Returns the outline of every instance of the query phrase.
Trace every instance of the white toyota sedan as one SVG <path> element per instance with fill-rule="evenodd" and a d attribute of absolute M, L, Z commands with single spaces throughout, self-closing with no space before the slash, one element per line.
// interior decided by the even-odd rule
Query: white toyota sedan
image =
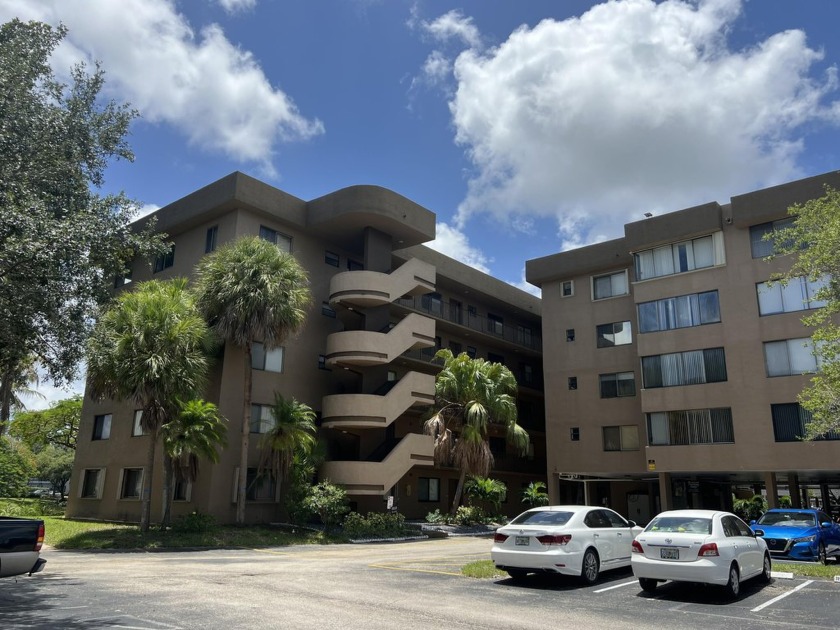
<path fill-rule="evenodd" d="M 724 587 L 731 598 L 738 598 L 742 581 L 757 576 L 765 583 L 771 580 L 771 560 L 765 541 L 739 518 L 728 512 L 705 510 L 675 510 L 664 512 L 653 518 L 632 543 L 632 571 L 645 592 L 654 592 L 658 582 L 669 580 L 712 584 Z"/>
<path fill-rule="evenodd" d="M 515 580 L 520 580 L 530 573 L 551 573 L 580 576 L 588 583 L 595 583 L 601 570 L 629 566 L 632 540 L 643 529 L 610 509 L 593 506 L 567 506 L 548 506 L 531 509 L 514 518 L 509 524 L 496 530 L 490 556 L 498 569 L 504 570 Z"/>

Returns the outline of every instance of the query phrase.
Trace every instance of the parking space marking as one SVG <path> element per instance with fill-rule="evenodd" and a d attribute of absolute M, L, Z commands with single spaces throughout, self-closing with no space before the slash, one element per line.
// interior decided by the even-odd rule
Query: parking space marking
<path fill-rule="evenodd" d="M 600 593 L 627 586 L 639 583 L 634 579 L 634 580 L 627 582 L 599 589 L 594 591 L 594 593 Z"/>
<path fill-rule="evenodd" d="M 392 564 L 371 564 L 370 567 L 396 571 L 415 572 L 433 574 L 445 575 L 462 577 L 464 575 L 460 572 L 442 571 L 436 570 L 415 568 L 403 566 L 400 566 L 400 563 L 396 563 Z"/>
<path fill-rule="evenodd" d="M 750 612 L 756 612 L 760 611 L 769 606 L 783 599 L 804 588 L 813 583 L 813 580 L 808 580 L 797 586 L 791 590 L 776 597 L 750 610 Z"/>

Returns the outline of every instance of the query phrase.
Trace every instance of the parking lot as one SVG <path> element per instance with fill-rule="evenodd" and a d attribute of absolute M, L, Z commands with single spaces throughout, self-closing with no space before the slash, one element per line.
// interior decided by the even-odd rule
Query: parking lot
<path fill-rule="evenodd" d="M 489 558 L 490 541 L 486 538 L 452 538 L 417 542 L 181 552 L 97 553 L 45 551 L 46 571 L 33 577 L 0 581 L 0 628 L 126 628 L 141 629 L 328 628 L 345 629 L 516 628 L 552 627 L 603 628 L 837 628 L 840 617 L 840 584 L 825 580 L 775 579 L 768 586 L 747 582 L 740 600 L 727 603 L 717 589 L 691 585 L 665 583 L 652 596 L 642 592 L 628 569 L 605 574 L 595 586 L 584 586 L 573 578 L 536 576 L 519 585 L 507 578 L 477 580 L 460 576 L 459 568 L 469 561 Z"/>

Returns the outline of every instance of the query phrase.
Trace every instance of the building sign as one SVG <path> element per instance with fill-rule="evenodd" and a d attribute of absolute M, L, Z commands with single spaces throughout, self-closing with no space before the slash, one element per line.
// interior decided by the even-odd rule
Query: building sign
<path fill-rule="evenodd" d="M 648 471 L 655 471 L 656 467 L 655 460 L 649 458 L 648 463 Z"/>

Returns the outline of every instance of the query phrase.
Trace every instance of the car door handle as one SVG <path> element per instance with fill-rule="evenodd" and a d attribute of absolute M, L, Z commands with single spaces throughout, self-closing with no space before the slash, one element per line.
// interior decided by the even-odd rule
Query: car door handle
<path fill-rule="evenodd" d="M 593 535 L 594 538 L 598 538 L 599 537 L 599 533 L 598 535 L 597 533 Z"/>
<path fill-rule="evenodd" d="M 621 537 L 622 536 L 622 532 L 617 532 L 618 537 Z"/>

